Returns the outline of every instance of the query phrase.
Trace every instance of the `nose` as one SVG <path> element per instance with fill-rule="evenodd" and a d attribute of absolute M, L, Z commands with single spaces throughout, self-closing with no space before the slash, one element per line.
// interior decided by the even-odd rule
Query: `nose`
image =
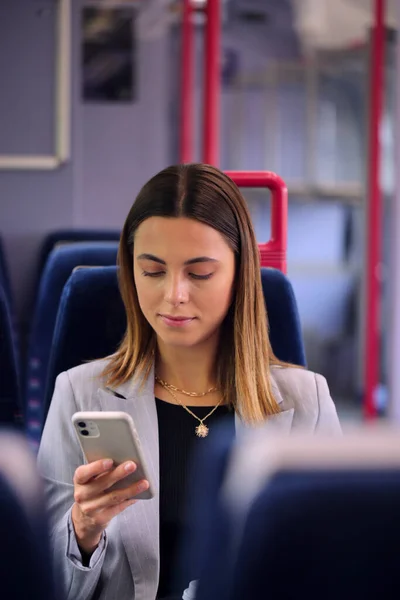
<path fill-rule="evenodd" d="M 184 278 L 179 274 L 169 276 L 166 282 L 165 297 L 165 301 L 173 306 L 177 306 L 184 303 L 188 301 L 188 290 L 187 283 Z"/>

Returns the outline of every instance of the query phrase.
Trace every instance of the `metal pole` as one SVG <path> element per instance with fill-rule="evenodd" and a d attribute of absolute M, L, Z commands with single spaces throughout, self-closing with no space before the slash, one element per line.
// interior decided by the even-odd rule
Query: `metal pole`
<path fill-rule="evenodd" d="M 379 135 L 383 106 L 384 66 L 384 43 L 385 39 L 384 22 L 384 16 L 385 0 L 375 0 L 375 20 L 372 32 L 372 40 L 370 90 L 371 103 L 369 129 L 369 158 L 368 181 L 369 203 L 367 230 L 367 292 L 366 297 L 367 305 L 365 329 L 366 333 L 365 364 L 365 387 L 364 414 L 366 419 L 373 419 L 376 415 L 375 394 L 379 381 L 380 331 L 380 265 L 381 259 L 382 197 L 380 178 L 381 149 Z"/>
<path fill-rule="evenodd" d="M 400 421 L 400 321 L 400 248 L 400 171 L 395 168 L 395 188 L 392 207 L 390 239 L 391 246 L 390 259 L 390 278 L 391 298 L 389 346 L 390 350 L 389 379 L 389 404 L 388 408 L 389 418 L 397 422 Z M 398 166 L 400 159 L 400 105 L 396 102 L 394 121 L 394 139 L 395 149 L 394 164 Z M 396 46 L 396 98 L 400 98 L 400 41 L 397 37 Z M 397 20 L 400 24 L 400 0 L 397 0 Z"/>
<path fill-rule="evenodd" d="M 204 67 L 204 103 L 203 112 L 204 116 L 203 129 L 203 161 L 208 164 L 218 166 L 220 154 L 219 142 L 220 132 L 220 39 L 221 19 L 220 0 L 208 0 L 206 8 L 205 54 Z"/>
<path fill-rule="evenodd" d="M 192 161 L 193 145 L 193 129 L 194 125 L 193 121 L 194 89 L 194 36 L 193 9 L 191 4 L 191 0 L 183 0 L 182 36 L 181 57 L 181 112 L 180 135 L 180 163 L 188 163 Z"/>

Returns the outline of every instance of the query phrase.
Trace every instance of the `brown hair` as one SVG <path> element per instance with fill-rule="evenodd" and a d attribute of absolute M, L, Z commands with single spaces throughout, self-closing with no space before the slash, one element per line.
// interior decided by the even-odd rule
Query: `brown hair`
<path fill-rule="evenodd" d="M 109 386 L 122 384 L 134 375 L 143 377 L 143 382 L 148 378 L 154 359 L 156 347 L 156 335 L 140 310 L 134 278 L 133 258 L 135 232 L 142 222 L 153 216 L 192 218 L 214 228 L 221 233 L 236 255 L 236 278 L 233 302 L 223 322 L 218 353 L 217 380 L 225 401 L 233 406 L 242 419 L 249 423 L 262 422 L 267 416 L 280 412 L 272 391 L 270 379 L 270 364 L 283 364 L 274 356 L 268 336 L 268 324 L 260 274 L 259 252 L 247 205 L 237 186 L 229 177 L 214 167 L 202 164 L 189 164 L 169 167 L 154 176 L 140 191 L 126 219 L 121 236 L 118 256 L 120 288 L 127 316 L 127 329 L 119 348 L 110 360 L 104 372 Z"/>

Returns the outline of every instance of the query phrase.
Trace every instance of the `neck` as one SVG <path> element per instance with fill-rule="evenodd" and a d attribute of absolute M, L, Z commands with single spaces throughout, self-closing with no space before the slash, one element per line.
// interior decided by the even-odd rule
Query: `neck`
<path fill-rule="evenodd" d="M 159 340 L 156 364 L 156 372 L 159 377 L 165 381 L 181 389 L 188 391 L 194 391 L 201 393 L 212 387 L 216 387 L 215 359 L 217 348 L 217 340 L 212 345 L 210 342 L 191 348 L 187 348 L 166 346 Z"/>

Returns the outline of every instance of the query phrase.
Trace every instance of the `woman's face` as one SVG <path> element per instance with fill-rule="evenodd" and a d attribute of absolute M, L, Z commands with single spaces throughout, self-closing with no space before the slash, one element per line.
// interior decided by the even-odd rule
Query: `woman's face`
<path fill-rule="evenodd" d="M 192 219 L 180 217 L 176 218 L 152 217 L 143 222 L 137 229 L 134 242 L 134 275 L 140 307 L 145 317 L 161 341 L 166 345 L 192 347 L 202 343 L 218 334 L 219 328 L 226 315 L 232 299 L 235 276 L 235 255 L 221 234 L 211 227 Z"/>

